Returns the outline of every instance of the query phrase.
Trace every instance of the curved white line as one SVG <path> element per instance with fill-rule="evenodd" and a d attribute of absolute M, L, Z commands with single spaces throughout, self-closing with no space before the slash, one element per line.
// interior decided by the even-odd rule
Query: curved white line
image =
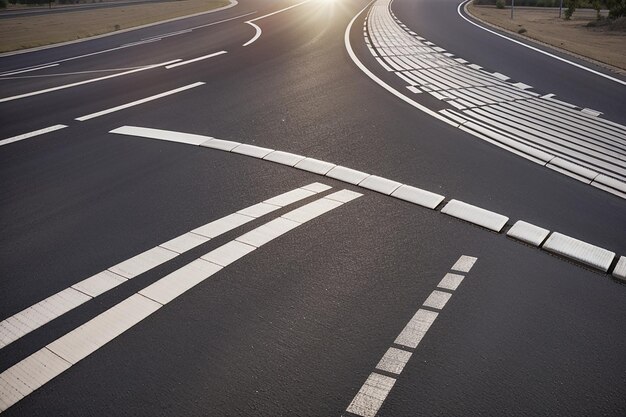
<path fill-rule="evenodd" d="M 431 116 L 452 126 L 458 127 L 458 124 L 451 121 L 437 113 L 414 101 L 402 94 L 386 83 L 371 72 L 356 56 L 350 44 L 349 36 L 352 26 L 355 21 L 375 0 L 373 0 L 365 6 L 360 12 L 355 15 L 346 28 L 344 39 L 346 49 L 350 57 L 359 68 L 364 73 L 375 82 L 392 94 L 414 107 Z"/>
<path fill-rule="evenodd" d="M 256 31 L 256 32 L 253 38 L 248 41 L 244 44 L 243 45 L 244 47 L 249 45 L 256 41 L 261 35 L 262 31 L 260 27 L 250 21 L 246 21 L 245 23 L 250 25 L 254 27 Z"/>
<path fill-rule="evenodd" d="M 493 30 L 489 29 L 474 22 L 461 13 L 461 7 L 467 4 L 471 0 L 465 0 L 460 3 L 457 8 L 457 12 L 464 20 L 481 29 L 500 37 L 532 50 L 548 56 L 581 69 L 592 73 L 623 85 L 626 85 L 626 81 L 623 81 L 587 67 L 558 56 L 533 46 L 524 43 L 515 39 L 508 37 Z"/>

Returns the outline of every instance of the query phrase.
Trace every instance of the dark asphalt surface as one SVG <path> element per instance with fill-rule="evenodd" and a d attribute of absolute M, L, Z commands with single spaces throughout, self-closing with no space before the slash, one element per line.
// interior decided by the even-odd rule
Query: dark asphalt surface
<path fill-rule="evenodd" d="M 626 205 L 622 200 L 534 164 L 429 118 L 376 86 L 353 65 L 342 44 L 345 27 L 366 1 L 347 1 L 331 4 L 312 2 L 257 22 L 264 32 L 252 46 L 240 47 L 255 31 L 243 22 L 294 3 L 242 1 L 239 6 L 217 13 L 68 46 L 0 59 L 1 71 L 58 60 L 256 11 L 253 15 L 152 43 L 67 62 L 34 75 L 136 66 L 228 50 L 228 54 L 170 70 L 160 68 L 30 98 L 0 104 L 2 138 L 63 122 L 67 129 L 0 147 L 0 313 L 4 318 L 91 275 L 198 226 L 278 194 L 315 181 L 363 192 L 364 196 L 302 226 L 228 266 L 6 411 L 6 416 L 203 415 L 341 415 L 395 337 L 461 254 L 479 259 L 413 355 L 382 408 L 379 415 L 625 415 L 626 403 L 620 389 L 626 381 L 626 327 L 621 319 L 626 312 L 626 285 L 538 250 L 439 213 L 281 165 L 209 149 L 107 134 L 122 124 L 202 134 L 311 156 L 410 184 L 571 235 L 625 254 Z M 269 220 L 261 219 L 211 241 L 99 297 L 0 350 L 1 371 L 166 274 Z M 416 32 L 455 53 L 454 41 L 469 54 L 465 59 L 516 77 L 514 47 L 502 46 L 511 56 L 491 55 L 500 41 L 478 29 L 471 35 L 490 48 L 471 47 L 464 31 L 475 28 L 451 13 L 454 3 L 396 0 L 393 12 Z M 623 105 L 624 89 L 608 88 L 596 77 L 591 88 L 586 74 L 564 67 L 563 85 L 547 75 L 557 63 L 530 53 L 522 59 L 544 70 L 547 93 L 603 111 Z M 207 85 L 82 123 L 73 118 L 199 81 Z M 89 78 L 94 74 L 1 81 L 3 97 Z M 362 62 L 382 77 L 387 77 L 371 60 L 363 44 L 360 15 L 350 38 Z M 519 75 L 519 80 L 539 87 L 542 77 L 529 79 Z M 579 82 L 583 91 L 571 93 L 567 83 Z M 598 91 L 584 104 L 587 89 Z M 435 29 L 438 18 L 447 33 Z"/>

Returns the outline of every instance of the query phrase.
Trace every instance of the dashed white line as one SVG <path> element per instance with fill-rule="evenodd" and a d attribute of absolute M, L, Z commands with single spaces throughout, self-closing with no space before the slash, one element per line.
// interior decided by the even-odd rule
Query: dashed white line
<path fill-rule="evenodd" d="M 310 163 L 314 162 L 311 166 L 312 172 L 318 171 L 319 175 L 323 175 L 353 184 L 364 175 L 368 175 L 358 182 L 357 186 L 369 189 L 434 210 L 444 201 L 444 196 L 394 181 L 336 165 L 331 163 L 286 152 L 275 150 L 262 157 L 261 153 L 251 152 L 249 156 L 274 162 L 287 166 L 292 167 L 306 160 Z M 205 136 L 129 126 L 123 126 L 110 132 L 133 136 L 205 146 L 212 143 L 219 144 L 212 147 L 231 152 L 244 144 L 237 142 L 225 141 Z M 491 211 L 456 200 L 451 200 L 441 209 L 442 213 L 467 221 L 495 232 L 500 233 L 508 221 L 508 217 Z"/>
<path fill-rule="evenodd" d="M 0 146 L 2 146 L 19 141 L 33 137 L 41 135 L 69 127 L 65 125 L 59 124 L 27 133 L 11 137 L 6 139 L 0 140 Z"/>
<path fill-rule="evenodd" d="M 615 257 L 615 253 L 599 247 L 559 233 L 555 232 L 546 240 L 542 247 L 546 250 L 572 259 L 598 269 L 606 273 Z"/>
<path fill-rule="evenodd" d="M 398 347 L 393 346 L 388 349 L 375 367 L 377 372 L 372 372 L 348 406 L 346 411 L 361 417 L 374 417 L 388 396 L 396 381 L 395 377 L 380 374 L 384 372 L 396 376 L 400 375 L 413 353 L 407 349 L 415 349 L 419 344 L 440 313 L 420 308 L 398 336 L 393 343 Z M 425 307 L 441 311 L 452 296 L 450 292 L 434 290 L 422 305 Z M 440 283 L 438 287 L 447 289 L 454 292 L 465 276 L 453 274 L 447 274 Z M 465 272 L 469 272 L 477 258 L 463 255 L 454 265 L 464 265 Z"/>
<path fill-rule="evenodd" d="M 545 239 L 549 235 L 550 231 L 535 225 L 519 220 L 513 226 L 507 233 L 507 237 L 508 236 L 532 245 L 538 247 Z"/>
<path fill-rule="evenodd" d="M 135 106 L 155 100 L 171 95 L 194 88 L 206 84 L 203 82 L 198 82 L 181 87 L 158 94 L 142 99 L 97 112 L 76 118 L 75 120 L 81 121 L 85 121 L 121 110 Z"/>
<path fill-rule="evenodd" d="M 165 66 L 165 68 L 169 70 L 170 69 L 189 64 L 204 60 L 221 55 L 225 54 L 228 52 L 223 50 L 218 52 L 198 57 L 188 60 L 179 62 Z"/>

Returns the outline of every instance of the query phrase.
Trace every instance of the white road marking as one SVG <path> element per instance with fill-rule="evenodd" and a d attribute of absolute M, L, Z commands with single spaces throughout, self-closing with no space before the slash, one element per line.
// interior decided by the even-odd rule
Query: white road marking
<path fill-rule="evenodd" d="M 384 178 L 375 175 L 371 175 L 362 181 L 359 186 L 382 193 L 383 194 L 390 195 L 399 188 L 402 184 L 398 182 Z"/>
<path fill-rule="evenodd" d="M 405 346 L 411 348 L 416 348 L 437 317 L 439 313 L 434 312 L 427 310 L 419 309 L 413 317 L 394 341 L 395 344 Z"/>
<path fill-rule="evenodd" d="M 226 151 L 231 151 L 240 146 L 242 144 L 238 142 L 229 141 L 218 139 L 210 139 L 205 142 L 200 144 L 200 146 L 205 147 Z"/>
<path fill-rule="evenodd" d="M 384 402 L 395 383 L 397 379 L 374 372 L 373 371 L 345 411 L 363 417 L 374 417 Z M 415 349 L 440 313 L 419 309 L 395 340 L 393 344 Z M 412 355 L 409 351 L 392 346 L 386 352 L 376 366 L 376 370 L 396 375 L 400 375 Z M 445 306 L 452 294 L 448 292 L 434 290 L 424 303 L 423 306 L 440 310 Z M 438 286 L 454 291 L 463 279 L 463 275 L 447 274 Z M 472 265 L 477 258 L 463 255 L 459 259 L 455 265 L 462 264 L 470 260 Z"/>
<path fill-rule="evenodd" d="M 261 28 L 257 25 L 252 22 L 254 22 L 288 10 L 309 2 L 311 0 L 306 0 L 301 2 L 268 14 L 243 22 L 254 27 L 256 32 L 254 36 L 250 40 L 243 44 L 244 47 L 249 45 L 256 41 L 260 37 L 262 32 Z"/>
<path fill-rule="evenodd" d="M 533 46 L 524 43 L 520 41 L 501 34 L 495 31 L 482 26 L 470 20 L 461 13 L 461 7 L 466 6 L 469 1 L 470 0 L 460 3 L 457 9 L 458 14 L 465 20 L 471 24 L 481 29 L 519 45 L 527 48 L 573 66 L 618 83 L 626 86 L 626 82 L 607 75 L 600 72 L 563 58 Z"/>
<path fill-rule="evenodd" d="M 41 135 L 69 127 L 65 125 L 59 124 L 53 126 L 41 129 L 27 133 L 11 137 L 6 139 L 0 140 L 0 146 L 2 146 L 15 142 Z"/>
<path fill-rule="evenodd" d="M 346 411 L 364 417 L 374 417 L 385 400 L 396 380 L 394 378 L 372 372 L 368 378 L 348 407 Z"/>
<path fill-rule="evenodd" d="M 118 106 L 105 110 L 79 117 L 74 120 L 81 121 L 85 121 L 121 110 L 135 106 L 171 95 L 194 88 L 206 84 L 203 82 L 198 82 L 191 84 L 155 95 Z"/>
<path fill-rule="evenodd" d="M 293 167 L 299 162 L 306 158 L 303 156 L 281 151 L 274 151 L 264 157 L 263 159 L 285 165 Z"/>
<path fill-rule="evenodd" d="M 301 225 L 300 223 L 281 217 L 269 222 L 247 233 L 236 239 L 238 241 L 258 248 L 278 237 Z"/>
<path fill-rule="evenodd" d="M 477 259 L 478 258 L 464 255 L 462 255 L 452 267 L 451 269 L 457 271 L 466 273 L 470 271 L 477 260 Z"/>
<path fill-rule="evenodd" d="M 392 347 L 390 347 L 384 355 L 376 366 L 376 369 L 399 375 L 410 358 L 412 354 L 410 352 Z"/>
<path fill-rule="evenodd" d="M 300 223 L 305 223 L 342 205 L 341 202 L 327 198 L 322 198 L 292 211 L 282 216 L 283 218 Z"/>
<path fill-rule="evenodd" d="M 452 296 L 450 293 L 436 290 L 434 290 L 429 296 L 424 303 L 423 306 L 435 309 L 442 310 L 451 297 Z"/>
<path fill-rule="evenodd" d="M 507 237 L 508 236 L 532 245 L 537 247 L 543 242 L 550 232 L 549 230 L 545 229 L 523 221 L 519 219 L 507 233 Z"/>
<path fill-rule="evenodd" d="M 112 133 L 131 136 L 139 136 L 152 139 L 164 140 L 194 145 L 199 145 L 213 138 L 206 136 L 166 131 L 158 129 L 128 126 L 123 126 L 108 132 Z"/>
<path fill-rule="evenodd" d="M 441 211 L 443 213 L 469 222 L 486 228 L 493 231 L 498 232 L 502 229 L 508 220 L 508 217 L 456 200 L 451 200 Z"/>
<path fill-rule="evenodd" d="M 0 374 L 0 412 L 5 410 L 70 367 L 99 349 L 182 294 L 205 280 L 236 260 L 258 248 L 240 242 L 247 234 L 214 250 L 166 276 L 49 344 L 39 351 Z M 262 229 L 278 220 L 288 221 L 298 226 L 302 224 L 278 218 L 254 230 Z M 283 234 L 276 234 L 264 243 Z M 310 206 L 320 200 L 315 200 Z"/>
<path fill-rule="evenodd" d="M 390 0 L 378 0 L 371 8 L 367 18 L 369 22 L 365 40 L 375 53 L 383 57 L 380 62 L 405 82 L 410 92 L 422 91 L 452 107 L 437 113 L 462 130 L 508 151 L 588 184 L 600 173 L 626 183 L 626 156 L 618 139 L 626 134 L 626 127 L 598 118 L 598 112 L 587 109 L 582 111 L 573 105 L 554 99 L 552 95 L 540 96 L 531 90 L 532 86 L 519 82 L 508 82 L 508 77 L 498 73 L 490 73 L 462 59 L 438 52 L 438 47 L 433 43 L 407 33 L 402 22 L 395 18 L 389 8 Z M 621 197 L 626 197 L 625 193 L 600 183 L 592 185 Z M 573 132 L 568 126 L 575 124 L 579 128 Z M 563 119 L 574 120 L 574 124 L 563 123 Z"/>
<path fill-rule="evenodd" d="M 456 290 L 463 280 L 465 276 L 459 274 L 447 273 L 438 285 L 438 288 L 441 288 L 454 291 Z"/>
<path fill-rule="evenodd" d="M 160 67 L 166 66 L 172 63 L 180 61 L 179 59 L 175 60 L 169 61 L 163 63 L 150 65 L 148 66 L 119 73 L 101 77 L 63 85 L 18 95 L 9 97 L 1 98 L 0 103 L 11 101 L 34 96 L 69 88 L 110 79 L 135 73 Z"/>
<path fill-rule="evenodd" d="M 326 173 L 326 176 L 355 185 L 357 185 L 366 178 L 371 175 L 366 173 L 341 166 L 336 166 Z"/>
<path fill-rule="evenodd" d="M 72 44 L 78 43 L 120 34 L 172 22 L 186 19 L 207 14 L 215 13 L 235 6 L 239 3 L 235 0 L 230 0 L 228 5 L 222 7 L 207 11 L 160 21 L 103 34 L 75 40 L 49 45 L 31 48 L 15 51 L 0 54 L 0 57 L 12 56 L 42 50 L 50 49 Z M 122 49 L 122 47 L 118 47 L 107 50 L 100 51 L 80 56 L 72 57 L 52 62 L 52 63 L 61 62 L 78 59 L 83 57 L 96 55 L 112 51 L 113 50 Z M 215 22 L 191 28 L 190 29 L 195 29 L 215 25 L 232 20 L 247 16 L 257 12 L 250 12 L 241 15 Z"/>
<path fill-rule="evenodd" d="M 626 256 L 621 256 L 612 274 L 615 278 L 622 279 L 620 280 L 626 281 Z"/>
<path fill-rule="evenodd" d="M 198 57 L 188 60 L 175 63 L 165 66 L 165 68 L 169 70 L 170 69 L 196 62 L 204 60 L 221 55 L 225 54 L 228 52 L 223 50 L 218 52 Z"/>
<path fill-rule="evenodd" d="M 371 189 L 407 201 L 429 208 L 434 209 L 444 200 L 443 196 L 380 177 L 363 173 L 344 167 L 339 167 L 334 164 L 295 154 L 279 151 L 272 151 L 262 159 L 293 167 L 306 159 L 314 167 L 319 167 L 318 171 L 323 172 L 330 168 L 324 175 L 353 184 L 359 176 L 369 175 L 358 183 L 359 187 Z M 188 134 L 163 130 L 124 126 L 110 132 L 134 136 L 206 146 L 206 144 L 218 141 L 229 146 L 221 145 L 214 147 L 227 151 L 243 145 L 237 142 L 223 141 L 206 136 Z M 507 221 L 508 217 L 456 200 L 451 200 L 441 211 L 446 214 L 450 215 L 500 233 Z M 600 181 L 601 175 L 597 175 L 593 185 L 600 187 L 616 187 L 612 192 L 620 194 L 619 187 L 623 187 L 626 196 L 626 186 L 616 180 L 612 183 L 605 177 L 601 179 L 601 183 L 596 184 L 595 181 Z M 549 161 L 555 158 L 539 151 L 521 144 L 514 144 L 515 148 L 523 150 L 539 158 L 547 157 Z M 270 204 L 280 205 L 279 201 L 265 201 Z M 260 155 L 253 154 L 252 157 L 260 158 Z M 472 121 L 465 125 L 476 125 Z M 479 129 L 478 125 L 471 128 Z"/>
<path fill-rule="evenodd" d="M 252 145 L 242 144 L 232 149 L 232 153 L 237 153 L 261 159 L 273 151 L 273 150 Z"/>
<path fill-rule="evenodd" d="M 138 255 L 109 268 L 108 270 L 127 279 L 131 279 L 152 269 L 178 256 L 179 254 L 173 251 L 157 246 L 146 251 Z"/>
<path fill-rule="evenodd" d="M 402 185 L 390 194 L 392 195 L 390 196 L 403 200 L 431 209 L 435 209 L 444 199 L 444 196 L 407 185 Z"/>
<path fill-rule="evenodd" d="M 232 241 L 205 255 L 201 259 L 208 261 L 223 267 L 227 266 L 251 252 L 256 249 L 256 247 L 237 241 Z"/>
<path fill-rule="evenodd" d="M 79 282 L 0 322 L 0 349 L 67 312 L 138 275 L 174 258 L 206 242 L 268 213 L 330 189 L 327 185 L 314 183 L 279 195 L 262 202 L 263 208 L 253 206 L 211 222 L 179 236 Z"/>
<path fill-rule="evenodd" d="M 541 247 L 546 250 L 577 261 L 602 271 L 607 272 L 615 257 L 615 253 L 568 236 L 564 235 L 560 233 L 554 232 Z"/>
<path fill-rule="evenodd" d="M 8 72 L 0 73 L 0 77 L 4 77 L 29 72 L 45 69 L 58 66 L 60 64 L 50 64 L 48 65 L 40 66 L 32 68 L 19 70 L 12 71 Z"/>
<path fill-rule="evenodd" d="M 330 163 L 312 158 L 305 158 L 299 162 L 294 166 L 295 168 L 315 173 L 320 175 L 324 175 L 337 165 Z"/>

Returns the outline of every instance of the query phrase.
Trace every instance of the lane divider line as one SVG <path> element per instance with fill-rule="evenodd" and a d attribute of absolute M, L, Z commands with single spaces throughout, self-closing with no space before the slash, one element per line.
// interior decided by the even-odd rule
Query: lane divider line
<path fill-rule="evenodd" d="M 34 131 L 26 133 L 11 137 L 6 139 L 0 140 L 0 146 L 3 146 L 15 142 L 41 135 L 62 129 L 67 128 L 68 126 L 60 124 L 48 127 Z"/>
<path fill-rule="evenodd" d="M 422 306 L 428 309 L 420 308 L 410 320 L 385 353 L 347 408 L 346 412 L 362 417 L 375 417 L 396 382 L 397 377 L 401 374 L 411 356 L 451 297 L 466 275 L 451 274 L 447 273 L 435 289 L 424 302 Z M 466 265 L 464 272 L 468 273 L 478 258 L 463 255 L 454 266 L 461 264 Z"/>
<path fill-rule="evenodd" d="M 0 322 L 0 349 L 88 301 L 122 284 L 128 280 L 144 273 L 210 240 L 272 212 L 330 189 L 332 187 L 319 183 L 314 183 L 284 193 L 201 226 L 141 253 L 79 282 L 29 307 Z"/>
<path fill-rule="evenodd" d="M 128 136 L 170 141 L 212 148 L 238 154 L 237 149 L 246 148 L 245 155 L 316 173 L 331 178 L 371 190 L 424 207 L 435 210 L 444 202 L 444 196 L 405 184 L 320 160 L 286 152 L 253 146 L 232 141 L 227 141 L 207 136 L 132 126 L 123 126 L 108 132 Z M 497 233 L 502 233 L 509 220 L 507 216 L 460 201 L 452 199 L 446 203 L 440 211 L 443 213 Z M 577 250 L 551 251 L 576 262 L 599 270 L 610 274 L 610 267 L 604 270 L 606 253 L 614 253 L 594 245 L 586 243 Z M 528 230 L 520 231 L 522 224 L 509 230 L 509 237 L 526 243 L 530 239 L 529 235 L 533 230 L 536 234 L 540 228 L 524 221 Z M 540 248 L 547 251 L 547 247 Z"/>
<path fill-rule="evenodd" d="M 10 97 L 0 98 L 0 103 L 11 101 L 34 96 L 65 89 L 87 84 L 127 75 L 164 66 L 180 61 L 180 58 L 162 63 L 150 65 L 144 67 L 106 76 L 96 78 L 82 81 L 59 86 L 13 96 Z"/>
<path fill-rule="evenodd" d="M 170 69 L 185 65 L 196 62 L 204 60 L 221 55 L 226 53 L 228 52 L 223 50 L 218 52 L 202 56 L 192 59 L 185 61 L 178 62 L 170 65 L 165 66 L 165 68 L 169 70 Z"/>
<path fill-rule="evenodd" d="M 271 16 L 288 10 L 309 2 L 310 0 L 306 0 L 301 2 L 279 10 L 244 22 L 245 23 L 251 25 L 256 30 L 255 34 L 252 38 L 242 45 L 244 47 L 249 45 L 256 41 L 260 37 L 262 33 L 261 28 L 257 25 L 252 22 L 254 22 Z"/>
<path fill-rule="evenodd" d="M 598 71 L 592 69 L 585 66 L 566 59 L 538 48 L 509 37 L 495 31 L 482 26 L 473 21 L 468 18 L 461 12 L 461 7 L 465 8 L 470 0 L 467 0 L 460 3 L 457 8 L 457 13 L 466 21 L 475 26 L 492 34 L 534 51 L 550 57 L 583 70 L 623 85 L 626 85 L 626 82 Z M 464 12 L 468 13 L 466 8 Z"/>
<path fill-rule="evenodd" d="M 203 82 L 198 82 L 191 84 L 178 88 L 138 100 L 94 113 L 79 117 L 74 120 L 81 121 L 85 121 L 121 110 L 155 100 L 171 95 L 194 88 L 206 84 Z"/>
<path fill-rule="evenodd" d="M 50 64 L 48 65 L 40 66 L 32 68 L 12 71 L 2 73 L 1 72 L 0 77 L 4 77 L 29 72 L 45 69 L 58 66 L 60 64 Z"/>
<path fill-rule="evenodd" d="M 265 224 L 214 250 L 169 274 L 49 344 L 43 348 L 0 374 L 0 412 L 4 411 L 69 368 L 96 351 L 187 291 L 206 280 L 227 266 L 267 243 L 319 216 L 343 205 L 333 198 L 332 194 L 309 203 Z M 258 244 L 254 245 L 246 244 L 242 240 L 253 239 Z M 360 193 L 353 193 L 349 201 L 361 197 Z"/>

